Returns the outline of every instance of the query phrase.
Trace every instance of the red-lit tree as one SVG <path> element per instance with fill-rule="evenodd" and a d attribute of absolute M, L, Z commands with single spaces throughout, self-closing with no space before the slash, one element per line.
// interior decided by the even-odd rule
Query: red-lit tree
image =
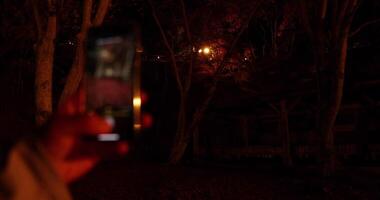
<path fill-rule="evenodd" d="M 218 83 L 228 69 L 236 66 L 236 59 L 244 60 L 244 51 L 240 54 L 236 47 L 240 45 L 240 39 L 255 14 L 259 13 L 262 1 L 247 1 L 243 0 L 234 2 L 224 1 L 195 2 L 187 7 L 182 0 L 178 3 L 174 2 L 162 2 L 159 4 L 149 1 L 151 8 L 153 17 L 158 27 L 165 46 L 168 52 L 170 65 L 175 78 L 180 98 L 179 108 L 177 120 L 177 128 L 170 157 L 169 162 L 174 164 L 180 161 L 210 102 L 213 97 Z M 207 89 L 207 96 L 197 108 L 189 119 L 188 103 L 189 93 L 195 69 L 202 69 L 207 69 L 207 74 L 212 80 Z M 174 12 L 164 12 L 170 10 Z"/>
<path fill-rule="evenodd" d="M 301 23 L 310 37 L 314 56 L 314 64 L 318 72 L 319 88 L 319 100 L 318 127 L 321 137 L 323 137 L 322 156 L 325 162 L 324 171 L 326 175 L 332 174 L 336 167 L 336 162 L 334 144 L 334 135 L 333 128 L 342 101 L 344 81 L 348 47 L 348 43 L 352 21 L 359 4 L 358 0 L 341 0 L 335 1 L 322 0 L 318 1 L 296 1 L 296 6 Z"/>
<path fill-rule="evenodd" d="M 54 56 L 56 46 L 56 42 L 58 22 L 57 19 L 59 13 L 62 17 L 63 11 L 70 12 L 76 12 L 74 11 L 65 10 L 64 7 L 75 3 L 69 1 L 57 0 L 37 1 L 31 0 L 37 33 L 36 52 L 35 90 L 36 124 L 40 125 L 46 122 L 52 112 L 52 83 Z M 82 13 L 79 15 L 82 21 L 80 31 L 77 35 L 76 43 L 75 57 L 63 91 L 61 97 L 60 102 L 65 100 L 66 98 L 74 93 L 78 87 L 83 75 L 84 53 L 85 42 L 87 35 L 88 29 L 93 26 L 98 26 L 102 23 L 112 0 L 100 0 L 95 7 L 93 0 L 84 0 L 82 4 Z M 96 11 L 92 10 L 96 7 Z"/>

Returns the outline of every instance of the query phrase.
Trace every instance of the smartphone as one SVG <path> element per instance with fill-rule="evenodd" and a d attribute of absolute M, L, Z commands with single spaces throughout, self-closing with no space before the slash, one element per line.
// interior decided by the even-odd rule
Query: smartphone
<path fill-rule="evenodd" d="M 141 125 L 140 115 L 141 111 L 140 80 L 140 64 L 136 59 L 136 33 L 131 29 L 112 29 L 104 27 L 91 29 L 89 32 L 87 44 L 87 59 L 85 71 L 86 105 L 87 112 L 94 112 L 104 117 L 109 123 L 113 125 L 113 130 L 109 133 L 104 133 L 97 136 L 96 140 L 101 141 L 110 141 L 129 140 L 133 139 L 135 134 L 140 131 Z"/>

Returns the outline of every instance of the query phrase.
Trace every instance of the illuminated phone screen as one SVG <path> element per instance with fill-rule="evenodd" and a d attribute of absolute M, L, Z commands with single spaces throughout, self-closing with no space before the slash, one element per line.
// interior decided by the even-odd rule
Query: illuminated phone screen
<path fill-rule="evenodd" d="M 135 51 L 134 39 L 132 34 L 113 34 L 95 33 L 90 34 L 88 43 L 87 56 L 86 73 L 87 111 L 91 112 L 95 112 L 105 117 L 105 119 L 114 125 L 114 130 L 109 134 L 114 137 L 107 138 L 128 139 L 133 135 L 133 114 L 134 110 L 133 105 L 133 70 Z M 106 135 L 103 139 L 108 137 Z"/>

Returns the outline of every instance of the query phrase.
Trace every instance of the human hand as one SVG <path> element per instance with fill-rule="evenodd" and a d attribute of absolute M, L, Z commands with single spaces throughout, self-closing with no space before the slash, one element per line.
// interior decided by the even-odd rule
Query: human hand
<path fill-rule="evenodd" d="M 127 154 L 128 150 L 128 143 L 124 142 L 90 142 L 80 139 L 84 136 L 95 135 L 112 131 L 112 125 L 102 118 L 94 113 L 85 113 L 85 93 L 81 89 L 78 93 L 59 106 L 57 113 L 52 119 L 47 135 L 43 138 L 41 142 L 43 149 L 56 172 L 67 184 L 77 179 L 82 176 L 94 167 L 102 158 L 110 156 Z"/>

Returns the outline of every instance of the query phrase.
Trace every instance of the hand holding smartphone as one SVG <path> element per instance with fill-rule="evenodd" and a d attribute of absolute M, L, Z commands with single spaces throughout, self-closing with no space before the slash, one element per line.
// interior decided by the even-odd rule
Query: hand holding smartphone
<path fill-rule="evenodd" d="M 111 29 L 102 27 L 90 30 L 88 40 L 85 89 L 86 87 L 86 106 L 87 112 L 94 112 L 104 117 L 109 123 L 113 125 L 113 130 L 109 133 L 100 134 L 97 138 L 98 141 L 108 141 L 131 140 L 141 127 L 141 106 L 140 83 L 140 55 L 141 51 L 135 51 L 140 44 L 136 44 L 137 33 L 131 29 Z"/>

